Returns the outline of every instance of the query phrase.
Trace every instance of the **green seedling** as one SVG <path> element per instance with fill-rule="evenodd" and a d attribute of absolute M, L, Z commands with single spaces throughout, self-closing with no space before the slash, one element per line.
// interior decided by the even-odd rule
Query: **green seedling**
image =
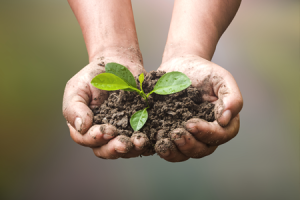
<path fill-rule="evenodd" d="M 133 75 L 126 67 L 117 63 L 107 63 L 105 67 L 106 72 L 95 76 L 91 82 L 93 86 L 99 89 L 109 91 L 121 90 L 135 92 L 139 94 L 146 101 L 148 106 L 144 109 L 138 111 L 131 116 L 130 123 L 132 128 L 136 131 L 140 130 L 146 122 L 148 118 L 148 114 L 147 109 L 149 108 L 148 99 L 149 95 L 153 93 L 164 95 L 172 94 L 181 91 L 185 89 L 191 85 L 191 81 L 185 74 L 176 71 L 167 73 L 162 76 L 157 82 L 152 91 L 147 94 L 144 93 L 142 86 L 144 79 L 144 75 L 143 73 L 139 75 L 140 91 L 137 87 L 137 85 Z"/>

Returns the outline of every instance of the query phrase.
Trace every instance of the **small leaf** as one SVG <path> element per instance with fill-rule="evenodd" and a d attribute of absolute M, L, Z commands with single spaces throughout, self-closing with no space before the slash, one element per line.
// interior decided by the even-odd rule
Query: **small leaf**
<path fill-rule="evenodd" d="M 120 64 L 116 63 L 107 63 L 105 67 L 105 71 L 108 73 L 114 74 L 115 75 L 122 79 L 126 82 L 131 86 L 135 88 L 137 88 L 136 82 L 132 73 L 124 66 Z"/>
<path fill-rule="evenodd" d="M 181 91 L 185 89 L 191 85 L 191 81 L 185 74 L 180 72 L 174 71 L 175 72 L 170 72 L 163 75 L 157 82 L 153 90 L 147 96 L 152 93 L 154 92 L 155 93 L 163 95 L 172 94 Z"/>
<path fill-rule="evenodd" d="M 137 112 L 133 114 L 130 120 L 131 127 L 135 130 L 133 131 L 137 131 L 139 130 L 143 127 L 146 122 L 148 118 L 148 113 L 146 109 L 148 108 L 145 108 L 145 109 L 137 111 Z"/>
<path fill-rule="evenodd" d="M 91 84 L 95 87 L 102 90 L 111 91 L 123 89 L 130 89 L 139 91 L 138 89 L 134 88 L 129 85 L 123 80 L 117 76 L 113 74 L 109 73 L 103 73 L 96 76 L 92 79 Z"/>
<path fill-rule="evenodd" d="M 142 86 L 142 84 L 144 80 L 144 75 L 142 72 L 139 77 L 140 87 L 141 91 L 143 91 Z"/>

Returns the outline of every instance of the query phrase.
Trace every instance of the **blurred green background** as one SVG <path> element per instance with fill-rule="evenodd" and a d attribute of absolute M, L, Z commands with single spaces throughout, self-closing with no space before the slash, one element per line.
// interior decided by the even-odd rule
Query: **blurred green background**
<path fill-rule="evenodd" d="M 231 141 L 219 147 L 215 153 L 203 159 L 191 160 L 181 163 L 169 163 L 156 156 L 132 159 L 104 160 L 96 158 L 91 150 L 75 144 L 71 139 L 61 111 L 64 86 L 70 78 L 89 62 L 80 28 L 67 2 L 60 0 L 0 0 L 0 123 L 1 127 L 0 152 L 0 199 L 28 199 L 32 200 L 73 199 L 186 199 L 190 200 L 199 199 L 251 200 L 255 199 L 290 200 L 299 199 L 299 157 L 299 119 L 300 103 L 299 78 L 300 72 L 299 53 L 299 10 L 300 4 L 298 0 L 244 0 L 236 17 L 219 42 L 213 61 L 230 71 L 236 79 L 244 98 L 244 107 L 241 113 L 241 128 L 238 136 Z M 159 66 L 167 36 L 173 4 L 172 0 L 156 0 L 146 1 L 132 0 L 139 41 L 147 71 L 154 70 Z"/>

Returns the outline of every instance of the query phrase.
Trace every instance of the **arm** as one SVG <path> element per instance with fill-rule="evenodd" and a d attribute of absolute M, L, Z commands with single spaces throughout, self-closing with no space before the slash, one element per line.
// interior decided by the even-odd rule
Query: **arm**
<path fill-rule="evenodd" d="M 142 65 L 142 57 L 140 52 L 131 4 L 131 0 L 121 0 L 123 1 L 115 0 L 84 0 L 86 1 L 78 0 L 68 0 L 69 3 L 80 25 L 86 45 L 90 62 L 95 60 L 101 56 L 109 57 L 122 55 L 123 56 L 132 56 L 133 61 Z"/>
<path fill-rule="evenodd" d="M 99 106 L 108 98 L 108 93 L 93 87 L 90 83 L 93 77 L 105 71 L 104 67 L 107 62 L 117 62 L 127 67 L 134 75 L 138 75 L 144 71 L 141 53 L 140 53 L 130 0 L 69 0 L 69 3 L 81 27 L 88 52 L 90 63 L 69 80 L 65 89 L 63 103 L 63 114 L 67 121 L 72 139 L 77 143 L 92 148 L 96 156 L 108 159 L 113 159 L 121 157 L 135 157 L 140 155 L 144 152 L 142 148 L 147 141 L 142 137 L 140 141 L 133 136 L 130 138 L 123 138 L 126 136 L 117 136 L 117 132 L 116 128 L 109 124 L 103 125 L 93 125 L 93 116 L 92 107 Z"/>
<path fill-rule="evenodd" d="M 241 0 L 194 0 L 188 1 L 180 0 L 176 0 L 174 6 L 170 29 L 163 57 L 162 63 L 159 70 L 168 71 L 181 71 L 190 77 L 193 86 L 199 88 L 202 92 L 202 98 L 215 104 L 215 114 L 216 120 L 213 122 L 208 122 L 198 119 L 192 119 L 186 122 L 186 130 L 180 130 L 185 132 L 179 139 L 175 129 L 171 135 L 175 144 L 177 145 L 177 149 L 172 152 L 171 150 L 165 155 L 159 155 L 169 161 L 175 162 L 187 160 L 189 158 L 200 158 L 211 154 L 219 145 L 224 143 L 235 137 L 239 129 L 239 113 L 243 104 L 243 100 L 239 89 L 234 79 L 230 73 L 221 67 L 211 62 L 217 43 L 221 36 L 229 25 L 236 13 L 240 4 Z"/>
<path fill-rule="evenodd" d="M 190 54 L 197 55 L 208 60 L 211 60 L 218 42 L 220 38 L 231 22 L 240 6 L 241 0 L 192 0 L 188 1 L 180 0 L 176 0 L 174 5 L 171 23 L 168 37 L 163 58 L 163 62 L 164 62 L 173 57 L 185 54 Z"/>

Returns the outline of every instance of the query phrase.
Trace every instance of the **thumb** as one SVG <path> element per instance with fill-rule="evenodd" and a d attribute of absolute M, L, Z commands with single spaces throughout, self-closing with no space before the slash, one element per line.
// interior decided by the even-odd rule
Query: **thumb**
<path fill-rule="evenodd" d="M 67 84 L 65 90 L 63 100 L 63 114 L 68 123 L 72 125 L 76 130 L 82 134 L 86 133 L 88 129 L 92 126 L 94 114 L 90 108 L 92 106 L 98 106 L 102 104 L 107 97 L 107 91 L 101 91 L 98 89 L 91 86 L 89 79 L 86 80 L 84 75 L 80 76 L 75 75 Z"/>
<path fill-rule="evenodd" d="M 231 119 L 232 119 L 240 112 L 243 106 L 243 99 L 240 91 L 236 82 L 231 74 L 227 71 L 225 72 L 221 80 L 219 79 L 215 85 L 214 89 L 215 94 L 217 94 L 218 98 L 218 99 L 215 106 L 215 116 L 220 126 L 227 126 Z"/>
<path fill-rule="evenodd" d="M 76 130 L 82 134 L 83 134 L 92 126 L 93 118 L 93 112 L 88 106 L 89 103 L 91 98 L 90 95 L 79 87 L 78 86 L 82 85 L 82 83 L 78 85 L 78 84 L 74 83 L 74 81 L 69 81 L 66 86 L 66 87 L 63 100 L 63 114 L 68 123 L 72 125 Z"/>

